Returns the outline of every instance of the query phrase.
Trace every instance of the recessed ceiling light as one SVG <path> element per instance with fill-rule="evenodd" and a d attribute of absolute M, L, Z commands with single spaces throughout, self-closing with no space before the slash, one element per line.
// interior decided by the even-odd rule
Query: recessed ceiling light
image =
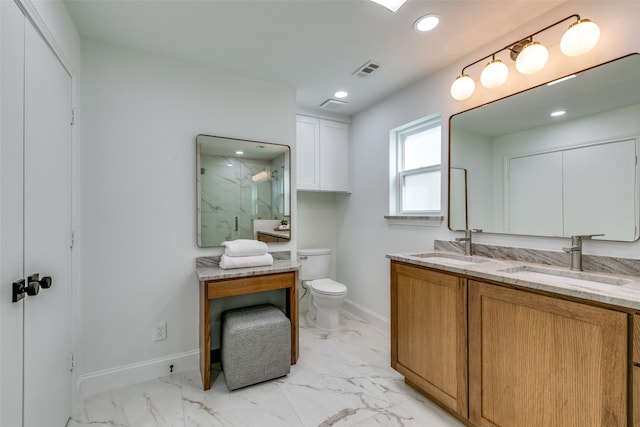
<path fill-rule="evenodd" d="M 344 98 L 348 96 L 348 92 L 344 91 L 338 91 L 334 93 L 334 96 L 337 98 Z"/>
<path fill-rule="evenodd" d="M 414 30 L 418 32 L 427 32 L 432 30 L 437 27 L 439 23 L 439 19 L 438 15 L 432 14 L 427 14 L 417 19 L 414 23 Z"/>
<path fill-rule="evenodd" d="M 238 155 L 242 155 L 245 153 L 242 151 L 236 151 L 235 154 Z"/>
<path fill-rule="evenodd" d="M 550 114 L 551 117 L 558 117 L 566 114 L 566 111 L 564 110 L 559 110 L 551 113 Z"/>

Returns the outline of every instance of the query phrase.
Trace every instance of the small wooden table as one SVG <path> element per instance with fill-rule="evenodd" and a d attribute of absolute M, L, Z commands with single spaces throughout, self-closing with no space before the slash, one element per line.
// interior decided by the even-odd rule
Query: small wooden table
<path fill-rule="evenodd" d="M 241 269 L 233 271 L 247 270 L 247 276 L 241 277 L 200 280 L 200 290 L 199 294 L 200 306 L 199 326 L 200 332 L 200 369 L 204 391 L 211 387 L 211 348 L 210 299 L 219 298 L 282 289 L 286 289 L 286 309 L 285 313 L 291 322 L 291 364 L 296 364 L 298 357 L 298 308 L 297 285 L 297 270 L 275 273 L 270 270 L 248 269 Z"/>

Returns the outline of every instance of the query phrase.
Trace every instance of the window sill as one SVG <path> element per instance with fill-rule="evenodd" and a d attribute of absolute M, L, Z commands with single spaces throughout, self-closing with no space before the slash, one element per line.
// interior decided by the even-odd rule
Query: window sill
<path fill-rule="evenodd" d="M 418 226 L 439 227 L 442 223 L 444 216 L 429 215 L 421 216 L 384 215 L 384 217 L 390 225 L 399 225 Z"/>

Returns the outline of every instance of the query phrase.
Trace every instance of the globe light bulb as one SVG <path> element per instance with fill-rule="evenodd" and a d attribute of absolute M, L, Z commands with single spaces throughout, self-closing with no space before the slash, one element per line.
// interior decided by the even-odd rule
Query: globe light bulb
<path fill-rule="evenodd" d="M 594 23 L 587 19 L 582 19 L 572 23 L 561 39 L 560 48 L 563 53 L 568 56 L 580 56 L 590 51 L 598 43 L 600 35 L 599 27 Z"/>
<path fill-rule="evenodd" d="M 450 91 L 453 98 L 460 101 L 469 98 L 473 93 L 475 89 L 475 84 L 473 80 L 466 74 L 460 74 L 456 79 L 452 85 Z"/>
<path fill-rule="evenodd" d="M 480 77 L 481 84 L 485 87 L 490 89 L 495 88 L 503 84 L 506 80 L 508 76 L 509 72 L 507 65 L 503 63 L 500 59 L 494 59 L 487 64 L 483 70 Z"/>
<path fill-rule="evenodd" d="M 516 60 L 516 69 L 523 74 L 532 74 L 542 69 L 547 63 L 549 54 L 547 48 L 538 42 L 532 41 L 524 46 L 523 49 L 519 54 Z"/>

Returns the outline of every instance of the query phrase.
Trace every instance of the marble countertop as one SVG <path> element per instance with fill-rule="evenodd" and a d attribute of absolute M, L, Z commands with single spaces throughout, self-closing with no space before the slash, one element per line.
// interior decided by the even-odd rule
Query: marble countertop
<path fill-rule="evenodd" d="M 300 265 L 297 260 L 292 260 L 288 259 L 284 260 L 275 259 L 272 266 L 231 269 L 221 269 L 218 265 L 202 266 L 196 266 L 196 272 L 199 282 L 212 280 L 216 280 L 246 277 L 295 271 L 299 270 Z"/>
<path fill-rule="evenodd" d="M 452 252 L 434 251 L 414 252 L 407 253 L 395 253 L 386 255 L 388 259 L 464 275 L 473 278 L 490 280 L 518 286 L 524 288 L 535 289 L 586 300 L 599 302 L 629 309 L 640 310 L 640 277 L 596 272 L 572 272 L 566 267 L 544 265 L 527 262 L 498 259 L 478 256 L 468 257 Z M 611 283 L 589 283 L 579 279 L 588 279 L 595 277 Z M 547 272 L 551 271 L 558 275 L 539 274 L 535 271 Z M 518 274 L 518 270 L 524 270 L 530 274 Z M 448 255 L 453 261 L 448 262 Z M 430 254 L 440 255 L 430 257 Z"/>

